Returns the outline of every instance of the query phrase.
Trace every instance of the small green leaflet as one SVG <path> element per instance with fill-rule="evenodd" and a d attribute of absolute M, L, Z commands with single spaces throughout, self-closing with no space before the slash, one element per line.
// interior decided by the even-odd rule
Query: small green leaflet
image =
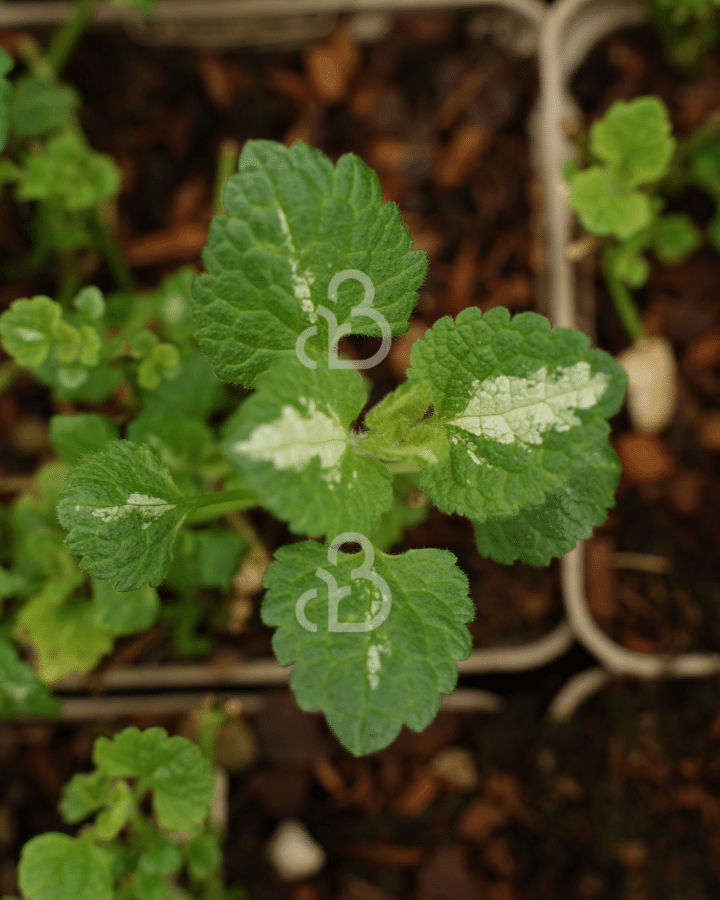
<path fill-rule="evenodd" d="M 4 641 L 0 641 L 0 718 L 10 718 L 20 715 L 60 716 L 62 711 L 61 703 L 39 679 L 31 666 L 20 659 L 14 647 Z"/>
<path fill-rule="evenodd" d="M 263 581 L 268 590 L 262 605 L 262 621 L 277 628 L 272 645 L 281 665 L 295 664 L 289 681 L 301 708 L 307 711 L 322 709 L 333 732 L 355 756 L 377 751 L 393 741 L 404 723 L 417 732 L 428 726 L 438 711 L 441 693 L 451 693 L 458 677 L 455 660 L 466 658 L 471 650 L 471 636 L 465 624 L 474 617 L 474 607 L 468 596 L 468 582 L 451 552 L 435 549 L 413 550 L 391 557 L 374 548 L 374 561 L 357 554 L 337 553 L 337 566 L 328 560 L 329 547 L 309 540 L 280 548 Z M 333 579 L 341 591 L 350 588 L 337 607 L 337 623 L 371 624 L 383 615 L 386 594 L 390 598 L 389 613 L 372 631 L 339 631 L 329 629 L 328 585 Z M 353 571 L 367 565 L 382 580 L 379 584 Z M 297 603 L 307 596 L 310 584 L 318 593 L 299 610 Z M 313 632 L 300 622 L 303 617 L 318 629 Z M 315 576 L 322 569 L 326 577 Z"/>
<path fill-rule="evenodd" d="M 477 308 L 464 309 L 454 322 L 448 318 L 440 319 L 413 348 L 408 380 L 425 380 L 431 387 L 435 414 L 428 422 L 444 429 L 450 444 L 450 455 L 438 464 L 422 468 L 421 487 L 444 513 L 457 512 L 477 521 L 511 517 L 524 508 L 543 504 L 547 495 L 566 486 L 569 476 L 582 467 L 588 454 L 603 449 L 610 429 L 604 418 L 614 414 L 623 400 L 627 378 L 621 367 L 605 352 L 588 349 L 588 339 L 578 331 L 563 328 L 551 329 L 548 320 L 534 313 L 522 313 L 511 319 L 507 310 L 499 306 L 483 315 Z"/>
<path fill-rule="evenodd" d="M 87 455 L 69 474 L 58 504 L 58 520 L 69 532 L 66 543 L 71 552 L 82 557 L 81 566 L 88 573 L 108 580 L 116 590 L 127 591 L 139 588 L 146 584 L 155 587 L 162 581 L 171 559 L 174 539 L 192 503 L 178 489 L 167 471 L 150 448 L 125 441 L 110 441 L 105 450 Z"/>
<path fill-rule="evenodd" d="M 79 92 L 69 85 L 46 80 L 38 76 L 28 74 L 20 76 L 15 80 L 11 107 L 12 127 L 14 136 L 22 141 L 40 136 L 69 123 L 71 114 L 82 104 Z"/>
<path fill-rule="evenodd" d="M 91 452 L 103 449 L 109 440 L 119 439 L 118 427 L 108 417 L 93 413 L 80 413 L 73 415 L 55 415 L 50 420 L 49 433 L 53 447 L 62 460 L 70 465 L 74 465 L 84 456 Z"/>
<path fill-rule="evenodd" d="M 235 427 L 226 440 L 226 453 L 230 461 L 246 474 L 249 486 L 256 490 L 264 505 L 280 518 L 288 520 L 293 531 L 313 536 L 334 535 L 344 530 L 349 521 L 359 531 L 369 534 L 377 527 L 381 515 L 392 503 L 391 477 L 384 465 L 377 460 L 358 454 L 349 427 L 362 409 L 367 399 L 368 383 L 354 370 L 328 370 L 321 362 L 316 369 L 308 369 L 293 356 L 278 361 L 258 379 L 258 391 L 246 400 L 234 418 Z"/>
<path fill-rule="evenodd" d="M 203 257 L 208 273 L 199 276 L 193 284 L 193 314 L 202 327 L 195 336 L 222 379 L 250 386 L 275 360 L 296 354 L 296 341 L 308 330 L 305 350 L 309 357 L 328 356 L 328 319 L 317 307 L 329 309 L 339 324 L 349 323 L 349 333 L 380 336 L 378 320 L 350 312 L 365 299 L 385 319 L 393 336 L 404 333 L 428 264 L 423 252 L 411 250 L 412 240 L 395 203 L 382 203 L 379 177 L 354 154 L 343 155 L 334 166 L 321 152 L 298 140 L 290 149 L 272 141 L 247 141 L 240 156 L 238 173 L 227 179 L 223 200 L 229 215 L 214 218 Z M 330 287 L 335 276 L 348 270 L 361 272 L 361 278 L 348 278 L 337 286 L 334 298 Z"/>
<path fill-rule="evenodd" d="M 32 838 L 23 846 L 18 873 L 20 888 L 25 900 L 112 900 L 113 892 L 112 856 L 108 851 L 95 845 L 89 838 L 74 838 L 60 833 L 50 832 Z"/>
<path fill-rule="evenodd" d="M 128 727 L 111 740 L 101 736 L 96 740 L 92 759 L 99 770 L 112 777 L 142 778 L 153 791 L 153 809 L 159 823 L 163 828 L 189 830 L 203 821 L 212 798 L 214 786 L 210 762 L 203 757 L 198 747 L 187 739 L 177 736 L 169 737 L 164 728 L 154 727 L 141 731 L 135 727 Z"/>
<path fill-rule="evenodd" d="M 574 548 L 577 541 L 590 537 L 594 526 L 605 522 L 608 508 L 614 504 L 614 493 L 620 474 L 620 463 L 609 444 L 586 456 L 587 465 L 571 475 L 566 486 L 548 495 L 542 505 L 523 510 L 513 516 L 502 519 L 489 519 L 481 523 L 473 522 L 479 553 L 503 564 L 510 564 L 518 559 L 535 566 L 547 566 L 552 558 L 562 556 Z"/>
<path fill-rule="evenodd" d="M 8 138 L 10 128 L 11 108 L 13 91 L 11 83 L 5 77 L 12 69 L 14 65 L 14 60 L 6 51 L 0 48 L 0 150 L 1 152 L 4 148 Z"/>
<path fill-rule="evenodd" d="M 676 143 L 671 134 L 672 127 L 666 107 L 657 96 L 642 96 L 628 102 L 615 101 L 602 119 L 592 124 L 590 131 L 590 151 L 595 158 L 605 163 L 617 181 L 629 188 L 657 180 L 666 174 Z"/>

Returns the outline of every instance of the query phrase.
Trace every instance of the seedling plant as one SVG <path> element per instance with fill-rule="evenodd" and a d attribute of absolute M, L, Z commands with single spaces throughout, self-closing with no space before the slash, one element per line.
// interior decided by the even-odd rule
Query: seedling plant
<path fill-rule="evenodd" d="M 570 187 L 570 204 L 600 252 L 602 270 L 609 293 L 630 337 L 636 341 L 644 337 L 646 331 L 631 292 L 646 284 L 649 273 L 648 252 L 664 264 L 680 263 L 702 245 L 704 232 L 686 213 L 666 211 L 666 207 L 688 186 L 704 190 L 717 209 L 705 230 L 705 238 L 716 250 L 720 248 L 720 118 L 715 114 L 694 133 L 684 138 L 674 137 L 667 108 L 657 96 L 643 96 L 629 102 L 617 101 L 586 133 L 579 131 L 574 135 L 582 162 L 570 161 L 564 173 Z"/>
<path fill-rule="evenodd" d="M 76 775 L 64 786 L 59 808 L 63 818 L 69 824 L 84 823 L 76 836 L 50 831 L 31 839 L 23 846 L 17 875 L 23 900 L 240 900 L 247 896 L 242 887 L 225 887 L 221 872 L 223 826 L 214 820 L 213 803 L 215 784 L 210 760 L 191 740 L 178 736 L 169 737 L 164 729 L 156 726 L 143 731 L 131 726 L 109 738 L 97 737 L 93 750 L 94 772 Z M 152 799 L 151 811 L 146 813 L 143 802 L 149 794 Z M 15 897 L 6 897 L 2 900 L 22 900 Z M 214 727 L 207 721 L 205 731 Z"/>

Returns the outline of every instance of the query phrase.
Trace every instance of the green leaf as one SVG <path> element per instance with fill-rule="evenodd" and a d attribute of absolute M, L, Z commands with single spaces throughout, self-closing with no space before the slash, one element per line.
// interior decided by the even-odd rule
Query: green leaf
<path fill-rule="evenodd" d="M 22 366 L 32 367 L 39 366 L 45 359 L 55 339 L 55 334 L 62 317 L 62 307 L 48 297 L 40 295 L 30 299 L 20 299 L 13 302 L 7 311 L 0 315 L 0 332 L 5 350 Z"/>
<path fill-rule="evenodd" d="M 111 840 L 117 836 L 129 819 L 134 807 L 132 792 L 126 781 L 117 781 L 112 787 L 107 798 L 107 808 L 97 816 L 93 829 L 95 836 L 101 840 Z"/>
<path fill-rule="evenodd" d="M 20 659 L 14 647 L 3 640 L 0 644 L 0 718 L 10 718 L 19 715 L 36 715 L 53 717 L 62 715 L 62 706 L 60 700 L 39 680 L 37 675 L 30 665 Z"/>
<path fill-rule="evenodd" d="M 79 579 L 50 581 L 20 609 L 16 617 L 14 634 L 31 645 L 37 656 L 36 666 L 41 679 L 51 683 L 71 672 L 83 674 L 92 669 L 101 658 L 112 649 L 112 640 L 107 630 L 100 625 L 93 605 L 84 600 L 71 597 L 83 575 L 78 572 Z"/>
<path fill-rule="evenodd" d="M 229 215 L 214 218 L 203 258 L 208 272 L 197 277 L 193 287 L 193 314 L 202 327 L 195 336 L 222 379 L 249 385 L 276 360 L 296 354 L 296 340 L 309 329 L 317 328 L 317 334 L 307 334 L 306 350 L 312 357 L 328 354 L 327 319 L 317 310 L 321 306 L 331 311 L 338 323 L 349 323 L 348 332 L 380 336 L 377 319 L 350 313 L 365 298 L 384 317 L 393 336 L 404 333 L 427 267 L 425 253 L 411 250 L 412 240 L 395 203 L 382 203 L 378 176 L 353 154 L 341 156 L 335 167 L 323 154 L 299 140 L 289 149 L 278 143 L 258 140 L 245 143 L 239 162 L 239 172 L 227 180 L 223 200 Z M 375 293 L 372 298 L 361 281 L 350 277 L 338 285 L 336 301 L 328 294 L 333 277 L 348 270 L 359 271 Z"/>
<path fill-rule="evenodd" d="M 244 402 L 235 421 L 236 425 L 226 443 L 227 458 L 242 470 L 266 507 L 280 518 L 288 520 L 292 531 L 318 536 L 328 533 L 332 537 L 343 530 L 348 522 L 364 533 L 371 533 L 377 526 L 381 515 L 392 503 L 390 476 L 381 462 L 355 452 L 349 426 L 361 411 L 367 399 L 368 385 L 357 371 L 349 370 L 330 371 L 321 364 L 315 369 L 306 368 L 295 356 L 280 360 L 258 379 L 258 391 Z"/>
<path fill-rule="evenodd" d="M 49 432 L 52 445 L 56 452 L 66 463 L 73 465 L 89 453 L 102 450 L 110 440 L 117 440 L 119 436 L 118 426 L 105 416 L 92 413 L 81 413 L 73 415 L 56 415 L 50 418 Z"/>
<path fill-rule="evenodd" d="M 222 856 L 216 839 L 210 834 L 201 833 L 192 838 L 185 846 L 185 852 L 187 859 L 189 871 L 193 878 L 200 880 L 206 879 L 212 872 L 218 869 L 222 861 Z"/>
<path fill-rule="evenodd" d="M 584 228 L 590 232 L 601 236 L 612 235 L 622 240 L 628 238 L 649 225 L 651 218 L 651 208 L 648 196 L 640 192 L 624 190 L 614 179 L 613 175 L 600 166 L 593 166 L 578 173 L 573 179 L 570 200 L 570 206 L 577 214 Z"/>
<path fill-rule="evenodd" d="M 213 587 L 228 590 L 237 571 L 243 555 L 247 547 L 246 542 L 238 535 L 221 528 L 211 528 L 195 532 L 197 547 L 197 556 L 199 572 L 199 584 L 205 587 Z"/>
<path fill-rule="evenodd" d="M 174 539 L 190 507 L 153 451 L 126 441 L 110 441 L 105 450 L 87 455 L 69 474 L 58 504 L 58 520 L 69 532 L 66 543 L 71 552 L 82 557 L 80 566 L 90 574 L 108 580 L 117 591 L 130 591 L 148 584 L 153 588 L 161 582 L 171 559 Z"/>
<path fill-rule="evenodd" d="M 11 116 L 11 108 L 13 93 L 13 89 L 11 83 L 4 76 L 14 68 L 14 60 L 6 51 L 0 48 L 0 152 L 4 149 L 9 135 Z"/>
<path fill-rule="evenodd" d="M 102 202 L 110 199 L 118 194 L 121 180 L 120 171 L 111 156 L 95 151 L 86 144 L 82 137 L 71 131 L 64 131 L 51 139 L 44 148 L 28 154 L 25 163 L 25 170 L 16 192 L 17 200 L 56 200 L 64 210 L 87 210 Z"/>
<path fill-rule="evenodd" d="M 149 628 L 156 621 L 160 608 L 160 601 L 156 590 L 146 585 L 138 589 L 122 592 L 117 591 L 107 582 L 93 577 L 92 582 L 95 614 L 98 624 L 113 636 L 126 635 Z"/>
<path fill-rule="evenodd" d="M 142 392 L 143 412 L 148 415 L 155 412 L 180 414 L 205 419 L 222 404 L 224 395 L 224 385 L 216 376 L 209 361 L 200 350 L 193 346 L 184 349 L 181 353 L 178 369 L 171 379 L 161 381 L 156 388 Z"/>
<path fill-rule="evenodd" d="M 103 772 L 97 770 L 89 774 L 77 774 L 63 787 L 61 799 L 59 803 L 59 809 L 65 821 L 72 823 L 78 823 L 104 806 L 109 798 L 112 785 L 111 779 Z"/>
<path fill-rule="evenodd" d="M 32 838 L 22 848 L 18 874 L 21 891 L 26 900 L 113 900 L 113 879 L 110 853 L 86 839 L 74 838 L 58 833 L 50 832 Z"/>
<path fill-rule="evenodd" d="M 15 136 L 22 141 L 43 135 L 66 124 L 69 120 L 70 114 L 80 106 L 81 98 L 77 90 L 69 85 L 50 81 L 29 74 L 18 77 L 15 81 L 11 107 L 12 127 Z"/>
<path fill-rule="evenodd" d="M 588 350 L 588 340 L 581 332 L 565 328 L 551 329 L 548 320 L 534 313 L 522 313 L 511 319 L 507 310 L 499 306 L 483 315 L 476 307 L 462 311 L 456 320 L 441 318 L 412 349 L 409 380 L 424 380 L 431 386 L 435 414 L 429 422 L 445 430 L 450 444 L 449 457 L 437 465 L 422 468 L 420 486 L 443 512 L 457 512 L 478 521 L 512 516 L 524 508 L 544 504 L 546 495 L 565 487 L 570 475 L 583 466 L 586 455 L 606 446 L 609 428 L 604 418 L 613 415 L 622 403 L 627 381 L 624 371 L 609 355 L 599 350 Z"/>
<path fill-rule="evenodd" d="M 268 590 L 262 606 L 262 621 L 278 629 L 273 640 L 274 650 L 281 665 L 295 664 L 289 681 L 302 710 L 323 709 L 330 727 L 348 750 L 356 755 L 374 752 L 392 743 L 404 723 L 417 732 L 426 727 L 438 712 L 441 692 L 451 693 L 458 677 L 455 660 L 466 658 L 471 648 L 471 636 L 464 624 L 473 618 L 474 608 L 467 595 L 468 583 L 451 553 L 436 549 L 413 550 L 393 557 L 376 550 L 374 560 L 367 556 L 368 541 L 361 567 L 359 554 L 337 553 L 337 565 L 328 559 L 329 547 L 310 541 L 281 547 L 263 579 Z M 339 625 L 350 623 L 356 630 L 331 630 L 327 578 L 341 589 L 350 588 L 349 595 L 341 599 L 337 612 Z M 367 569 L 383 581 L 373 583 L 367 576 Z M 317 626 L 315 632 L 306 629 L 308 624 Z M 320 568 L 327 576 L 315 577 Z"/>
<path fill-rule="evenodd" d="M 548 495 L 542 505 L 523 510 L 514 516 L 502 519 L 489 519 L 482 523 L 473 523 L 479 553 L 503 564 L 510 564 L 518 559 L 535 566 L 547 566 L 552 558 L 564 555 L 575 547 L 577 541 L 589 538 L 595 525 L 603 524 L 607 516 L 607 510 L 614 504 L 614 493 L 620 474 L 620 465 L 612 448 L 608 445 L 587 456 L 585 467 L 570 476 L 566 487 Z"/>
<path fill-rule="evenodd" d="M 597 159 L 607 163 L 613 175 L 620 183 L 629 188 L 660 179 L 666 174 L 676 143 L 671 134 L 672 127 L 666 107 L 657 96 L 643 96 L 628 102 L 616 101 L 601 120 L 595 122 L 590 129 L 590 151 Z"/>
<path fill-rule="evenodd" d="M 169 737 L 164 728 L 154 727 L 142 731 L 132 726 L 114 736 L 112 741 L 102 736 L 95 741 L 93 756 L 94 764 L 111 777 L 139 777 L 145 780 L 153 791 L 153 809 L 160 825 L 168 829 L 184 829 L 201 823 L 206 815 L 213 794 L 214 784 L 209 762 L 203 758 L 198 747 L 187 739 L 177 736 Z"/>
<path fill-rule="evenodd" d="M 695 251 L 701 244 L 701 235 L 698 229 L 687 215 L 679 213 L 665 215 L 657 219 L 653 226 L 652 235 L 652 246 L 655 254 L 660 261 L 666 264 L 672 264 L 682 261 Z"/>
<path fill-rule="evenodd" d="M 430 511 L 430 505 L 425 495 L 420 491 L 418 474 L 413 473 L 403 473 L 395 476 L 393 480 L 393 504 L 389 510 L 384 513 L 377 529 L 371 536 L 374 545 L 385 551 L 400 541 L 406 532 L 426 519 Z"/>
<path fill-rule="evenodd" d="M 163 279 L 156 290 L 155 301 L 157 308 L 158 320 L 164 334 L 171 340 L 179 343 L 187 340 L 193 335 L 197 326 L 191 315 L 192 291 L 192 283 L 197 274 L 197 270 L 191 266 L 184 266 Z"/>
<path fill-rule="evenodd" d="M 154 411 L 150 413 L 143 413 L 130 423 L 127 432 L 127 439 L 137 444 L 147 444 L 155 451 L 165 467 L 172 472 L 190 472 L 193 466 L 208 449 L 213 441 L 213 434 L 203 420 L 172 412 Z"/>
<path fill-rule="evenodd" d="M 183 859 L 182 854 L 176 843 L 169 838 L 159 834 L 154 834 L 152 841 L 140 858 L 138 868 L 144 872 L 163 875 L 171 875 L 177 873 L 182 865 Z"/>

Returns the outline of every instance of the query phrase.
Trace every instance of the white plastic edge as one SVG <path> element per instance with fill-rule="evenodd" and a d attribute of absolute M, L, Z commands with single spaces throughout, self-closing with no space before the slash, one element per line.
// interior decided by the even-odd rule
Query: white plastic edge
<path fill-rule="evenodd" d="M 542 22 L 546 7 L 540 0 L 454 0 L 444 3 L 439 0 L 191 0 L 187 2 L 175 2 L 171 0 L 159 0 L 152 21 L 205 21 L 262 17 L 267 18 L 319 13 L 348 12 L 391 11 L 492 6 L 514 10 L 538 26 Z M 16 28 L 56 24 L 65 20 L 73 10 L 73 4 L 59 0 L 56 2 L 24 2 L 0 5 L 0 27 Z M 103 3 L 96 8 L 93 18 L 96 22 L 113 23 L 140 19 L 139 14 L 131 9 Z"/>
<path fill-rule="evenodd" d="M 569 94 L 569 82 L 576 69 L 595 44 L 614 31 L 647 21 L 647 8 L 636 0 L 561 0 L 550 8 L 541 27 L 539 49 L 541 95 L 538 114 L 534 119 L 535 137 L 545 196 L 548 246 L 549 290 L 551 318 L 555 326 L 575 327 L 574 269 L 564 250 L 570 241 L 573 217 L 568 202 L 569 193 L 562 177 L 562 163 L 572 156 L 572 149 L 563 133 L 562 120 L 578 111 Z M 682 677 L 708 675 L 720 671 L 720 654 L 647 654 L 627 649 L 610 638 L 597 624 L 590 614 L 584 590 L 584 544 L 580 541 L 576 548 L 561 560 L 562 587 L 568 620 L 577 639 L 601 662 L 608 672 L 646 678 L 668 675 Z M 586 681 L 579 680 L 577 684 L 588 686 L 593 681 L 588 675 Z M 572 679 L 566 687 L 572 697 Z"/>

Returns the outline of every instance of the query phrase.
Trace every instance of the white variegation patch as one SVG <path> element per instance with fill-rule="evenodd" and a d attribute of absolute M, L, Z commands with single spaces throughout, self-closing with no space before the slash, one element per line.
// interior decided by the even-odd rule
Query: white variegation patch
<path fill-rule="evenodd" d="M 301 471 L 309 465 L 313 457 L 318 457 L 324 473 L 323 477 L 331 488 L 340 480 L 339 462 L 348 444 L 347 433 L 336 419 L 318 410 L 315 401 L 302 398 L 301 402 L 307 410 L 307 415 L 303 415 L 293 406 L 287 405 L 283 407 L 280 419 L 273 422 L 260 425 L 253 431 L 247 440 L 237 442 L 232 446 L 235 452 L 246 454 L 254 459 L 272 462 L 276 469 Z"/>
<path fill-rule="evenodd" d="M 169 504 L 165 500 L 138 493 L 133 493 L 128 496 L 125 504 L 112 507 L 98 508 L 90 510 L 93 516 L 101 519 L 104 524 L 124 518 L 133 511 L 139 512 L 143 519 L 149 520 L 142 524 L 143 531 L 149 528 L 153 520 L 177 507 L 173 504 Z M 80 511 L 83 507 L 77 504 L 76 511 Z"/>
<path fill-rule="evenodd" d="M 369 645 L 366 655 L 366 671 L 368 678 L 368 682 L 371 690 L 375 690 L 379 685 L 379 676 L 377 673 L 382 669 L 382 664 L 380 654 L 391 655 L 391 648 L 385 643 L 379 641 L 376 643 Z M 378 610 L 381 603 L 378 600 Z M 378 611 L 374 609 L 372 614 Z"/>
<path fill-rule="evenodd" d="M 32 343 L 42 341 L 46 339 L 46 335 L 34 329 L 23 327 L 16 327 L 15 330 L 16 335 L 22 339 L 25 343 Z"/>
<path fill-rule="evenodd" d="M 301 307 L 307 314 L 311 322 L 315 323 L 318 317 L 311 298 L 311 287 L 315 280 L 312 272 L 308 268 L 301 274 L 299 270 L 298 254 L 293 241 L 286 215 L 282 209 L 278 207 L 278 215 L 282 232 L 285 238 L 285 243 L 290 252 L 289 263 L 291 271 L 291 279 L 295 296 L 301 302 Z"/>
<path fill-rule="evenodd" d="M 481 382 L 476 380 L 471 386 L 472 394 L 463 413 L 448 422 L 474 435 L 488 438 L 503 444 L 509 444 L 517 441 L 527 444 L 541 444 L 543 433 L 549 430 L 565 431 L 581 423 L 574 410 L 593 407 L 604 394 L 608 381 L 607 376 L 601 373 L 591 375 L 590 365 L 583 361 L 555 372 L 550 376 L 545 366 L 528 378 L 501 375 Z"/>

